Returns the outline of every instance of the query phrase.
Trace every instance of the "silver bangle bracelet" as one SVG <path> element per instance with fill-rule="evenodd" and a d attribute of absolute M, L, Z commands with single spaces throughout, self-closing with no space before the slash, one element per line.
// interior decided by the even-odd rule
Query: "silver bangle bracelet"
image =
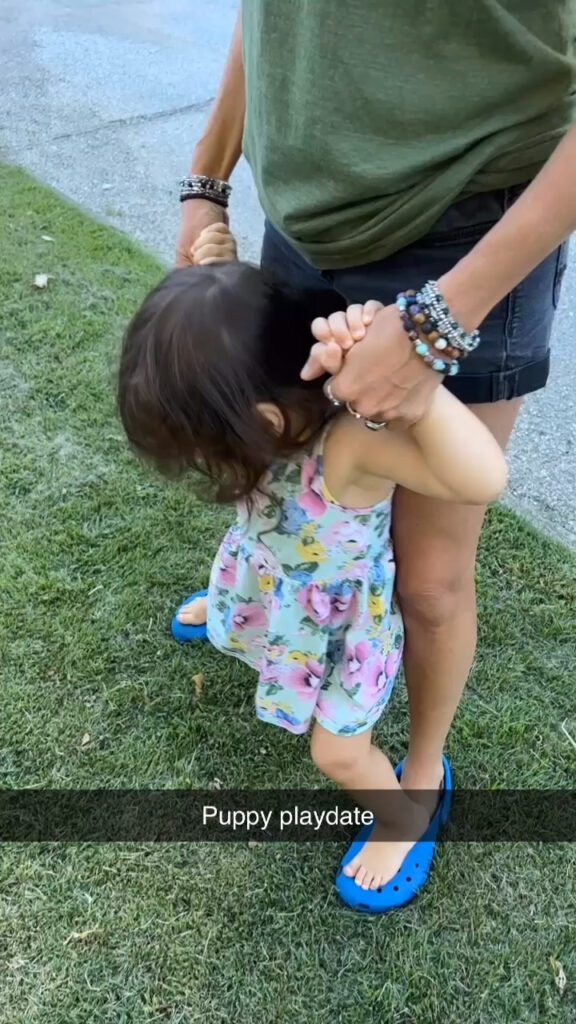
<path fill-rule="evenodd" d="M 417 298 L 417 303 L 424 307 L 439 334 L 448 342 L 449 346 L 467 354 L 475 350 L 481 342 L 480 333 L 477 329 L 469 333 L 463 329 L 453 316 L 440 290 L 436 281 L 428 281 L 418 293 Z"/>
<path fill-rule="evenodd" d="M 202 198 L 219 204 L 227 207 L 232 190 L 232 186 L 226 181 L 205 175 L 191 175 L 184 178 L 180 181 L 180 201 L 184 201 L 195 198 Z"/>

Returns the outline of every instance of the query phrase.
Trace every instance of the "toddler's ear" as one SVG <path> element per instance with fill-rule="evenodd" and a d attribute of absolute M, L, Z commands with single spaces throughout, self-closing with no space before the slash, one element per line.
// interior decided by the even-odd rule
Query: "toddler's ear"
<path fill-rule="evenodd" d="M 276 434 L 280 435 L 283 433 L 285 425 L 284 418 L 280 410 L 275 404 L 266 402 L 257 403 L 257 409 L 260 415 L 271 424 Z"/>

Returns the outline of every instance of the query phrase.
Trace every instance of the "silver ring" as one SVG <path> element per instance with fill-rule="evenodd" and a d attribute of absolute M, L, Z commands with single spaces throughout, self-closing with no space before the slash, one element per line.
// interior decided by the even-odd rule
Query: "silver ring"
<path fill-rule="evenodd" d="M 383 421 L 376 421 L 369 419 L 365 419 L 364 424 L 367 428 L 373 431 L 378 431 L 387 427 L 387 423 Z"/>
<path fill-rule="evenodd" d="M 344 403 L 333 395 L 332 388 L 332 377 L 330 377 L 324 382 L 323 389 L 325 396 L 333 406 L 337 407 L 341 407 Z"/>
<path fill-rule="evenodd" d="M 356 410 L 353 407 L 349 401 L 346 401 L 346 408 L 347 410 L 355 419 L 360 420 L 364 417 Z"/>

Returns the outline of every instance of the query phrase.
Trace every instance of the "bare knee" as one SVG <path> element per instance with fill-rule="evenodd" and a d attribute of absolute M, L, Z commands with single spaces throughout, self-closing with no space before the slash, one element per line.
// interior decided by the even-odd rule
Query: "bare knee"
<path fill-rule="evenodd" d="M 440 629 L 454 621 L 465 607 L 473 606 L 475 599 L 475 588 L 473 572 L 459 574 L 446 572 L 422 573 L 412 577 L 398 577 L 398 598 L 405 621 L 432 630 Z"/>
<path fill-rule="evenodd" d="M 333 735 L 326 730 L 316 726 L 312 734 L 311 743 L 311 756 L 317 768 L 327 777 L 337 782 L 347 781 L 354 773 L 361 759 L 369 745 L 369 739 L 366 743 L 362 741 L 362 737 L 345 737 Z"/>

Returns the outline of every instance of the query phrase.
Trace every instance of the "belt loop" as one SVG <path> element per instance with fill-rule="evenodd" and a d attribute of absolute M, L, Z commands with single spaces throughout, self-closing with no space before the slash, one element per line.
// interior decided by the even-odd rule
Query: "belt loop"
<path fill-rule="evenodd" d="M 493 374 L 491 382 L 491 402 L 498 402 L 507 399 L 509 392 L 509 379 L 516 375 L 516 371 L 501 371 Z"/>

